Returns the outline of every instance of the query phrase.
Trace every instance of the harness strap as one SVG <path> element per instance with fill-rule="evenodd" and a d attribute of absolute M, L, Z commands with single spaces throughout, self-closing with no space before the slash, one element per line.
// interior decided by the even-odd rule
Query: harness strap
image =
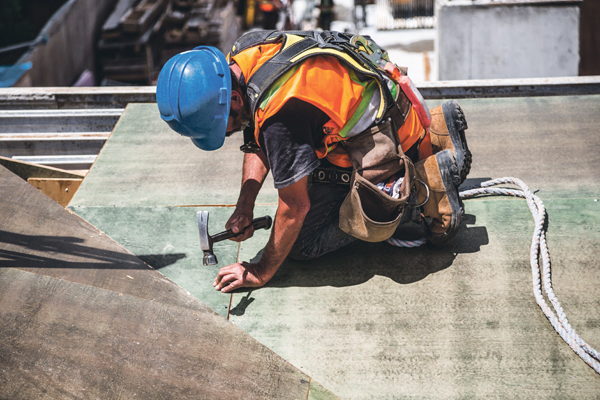
<path fill-rule="evenodd" d="M 236 41 L 232 47 L 231 54 L 233 56 L 248 48 L 263 44 L 276 42 L 284 37 L 285 41 L 285 34 L 294 35 L 304 37 L 313 36 L 314 31 L 291 31 L 263 30 L 258 30 L 249 32 L 243 35 Z"/>
<path fill-rule="evenodd" d="M 256 31 L 249 32 L 240 37 L 233 45 L 231 51 L 231 55 L 233 56 L 248 48 L 258 45 L 268 43 L 274 41 L 281 33 L 276 30 L 262 30 Z"/>
<path fill-rule="evenodd" d="M 247 86 L 247 96 L 249 103 L 251 115 L 255 114 L 257 105 L 265 90 L 269 87 L 282 75 L 296 64 L 290 61 L 294 56 L 302 52 L 318 45 L 319 43 L 308 38 L 293 44 L 286 49 L 280 52 L 260 67 L 252 76 L 248 81 Z"/>
<path fill-rule="evenodd" d="M 294 66 L 302 62 L 307 58 L 322 55 L 334 56 L 349 67 L 359 72 L 369 75 L 378 81 L 382 92 L 383 106 L 385 110 L 393 101 L 390 90 L 384 73 L 372 64 L 370 60 L 356 51 L 357 45 L 350 42 L 350 36 L 345 34 L 333 31 L 318 32 L 314 31 L 288 31 L 282 32 L 270 30 L 249 32 L 237 40 L 232 48 L 231 55 L 234 56 L 245 49 L 262 44 L 273 43 L 282 40 L 281 52 L 263 64 L 248 80 L 246 92 L 250 108 L 251 115 L 255 115 L 256 110 L 265 92 L 273 83 Z M 287 41 L 290 36 L 302 37 L 302 39 L 288 46 Z M 375 123 L 379 123 L 383 118 L 383 111 Z M 320 50 L 310 50 L 316 48 Z M 352 66 L 353 61 L 356 65 Z"/>

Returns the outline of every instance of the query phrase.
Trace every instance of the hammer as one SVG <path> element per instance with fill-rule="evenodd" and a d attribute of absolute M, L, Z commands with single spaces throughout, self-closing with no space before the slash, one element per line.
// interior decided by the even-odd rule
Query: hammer
<path fill-rule="evenodd" d="M 210 236 L 208 232 L 208 223 L 209 211 L 198 211 L 197 216 L 201 248 L 204 252 L 203 265 L 215 265 L 218 263 L 216 255 L 213 252 L 213 244 L 217 242 L 231 238 L 236 236 L 241 233 L 234 233 L 230 229 L 214 235 Z M 264 216 L 253 220 L 251 224 L 255 230 L 260 229 L 270 229 L 272 224 L 272 220 L 270 216 Z"/>

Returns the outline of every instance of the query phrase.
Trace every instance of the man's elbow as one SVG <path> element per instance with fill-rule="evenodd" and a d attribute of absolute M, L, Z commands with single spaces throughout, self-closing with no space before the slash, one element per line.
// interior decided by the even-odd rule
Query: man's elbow
<path fill-rule="evenodd" d="M 311 206 L 310 201 L 307 196 L 305 199 L 301 198 L 297 198 L 287 202 L 280 198 L 280 208 L 289 219 L 298 219 L 303 220 L 309 211 Z"/>
<path fill-rule="evenodd" d="M 311 208 L 310 197 L 309 199 L 307 188 L 306 177 L 301 180 L 285 188 L 279 189 L 279 209 L 286 218 L 295 220 L 299 219 L 302 221 Z"/>
<path fill-rule="evenodd" d="M 304 201 L 300 201 L 296 206 L 296 211 L 298 215 L 302 215 L 303 219 L 308 213 L 311 207 L 311 205 L 310 201 L 307 197 Z"/>

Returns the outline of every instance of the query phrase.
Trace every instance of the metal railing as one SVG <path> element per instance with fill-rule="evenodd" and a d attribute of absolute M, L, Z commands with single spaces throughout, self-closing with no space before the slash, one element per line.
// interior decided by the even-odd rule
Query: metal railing
<path fill-rule="evenodd" d="M 0 89 L 0 156 L 71 170 L 85 170 L 91 166 L 128 103 L 155 103 L 155 86 L 138 87 L 52 88 L 14 88 Z M 581 77 L 514 79 L 458 81 L 440 81 L 424 82 L 416 85 L 426 100 L 444 99 L 556 96 L 600 94 L 600 76 Z"/>
<path fill-rule="evenodd" d="M 89 169 L 108 138 L 113 128 L 123 112 L 123 108 L 110 108 L 108 109 L 74 109 L 62 110 L 44 109 L 22 110 L 0 110 L 0 156 L 11 158 L 15 160 L 29 162 L 69 170 L 84 170 Z"/>

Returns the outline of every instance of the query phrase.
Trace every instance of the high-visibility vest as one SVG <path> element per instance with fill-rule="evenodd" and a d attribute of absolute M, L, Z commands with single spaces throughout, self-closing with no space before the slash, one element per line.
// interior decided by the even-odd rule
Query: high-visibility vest
<path fill-rule="evenodd" d="M 255 31 L 242 36 L 234 45 L 228 57 L 240 67 L 247 89 L 247 96 L 254 124 L 254 135 L 257 143 L 261 126 L 269 118 L 278 112 L 289 99 L 296 98 L 316 106 L 328 115 L 330 119 L 324 126 L 324 140 L 315 150 L 319 158 L 327 157 L 333 164 L 347 168 L 352 165 L 344 151 L 335 148 L 339 142 L 347 139 L 382 121 L 388 109 L 406 89 L 397 81 L 401 74 L 396 77 L 375 66 L 358 53 L 352 50 L 350 38 L 346 35 L 335 32 L 297 32 Z M 403 124 L 397 130 L 403 150 L 407 150 L 423 137 L 428 121 L 422 120 L 413 106 L 409 111 Z"/>

